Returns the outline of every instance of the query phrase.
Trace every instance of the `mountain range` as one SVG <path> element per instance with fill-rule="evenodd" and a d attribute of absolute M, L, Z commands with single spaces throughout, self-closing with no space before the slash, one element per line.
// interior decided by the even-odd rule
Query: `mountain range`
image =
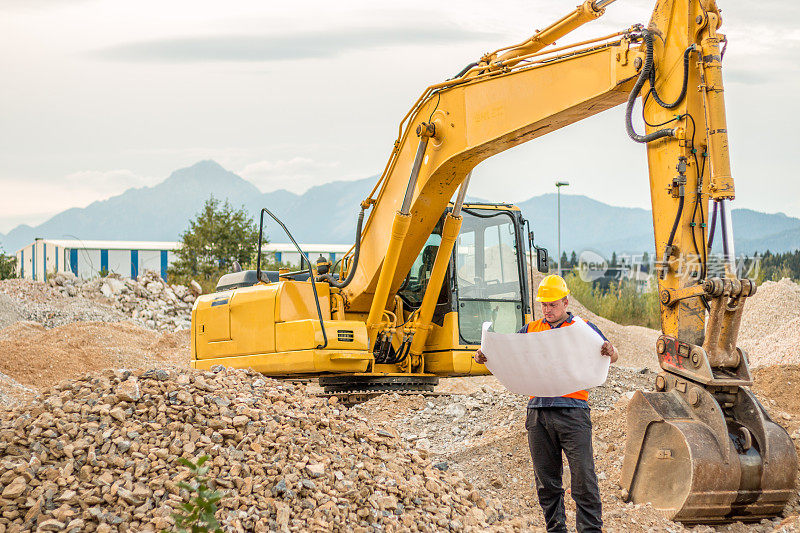
<path fill-rule="evenodd" d="M 177 240 L 210 196 L 228 200 L 234 207 L 243 206 L 256 217 L 263 206 L 269 208 L 286 224 L 299 243 L 352 244 L 360 200 L 364 199 L 376 181 L 376 176 L 354 181 L 339 181 L 313 187 L 301 195 L 279 190 L 264 193 L 248 181 L 225 169 L 214 161 L 207 160 L 173 172 L 166 180 L 152 187 L 133 188 L 106 200 L 96 201 L 84 208 L 70 208 L 37 226 L 20 225 L 1 237 L 0 242 L 7 252 L 13 252 L 33 241 L 35 237 L 111 240 Z M 562 251 L 592 249 L 607 256 L 612 252 L 640 253 L 653 250 L 653 233 L 651 213 L 645 209 L 612 206 L 581 195 L 561 195 Z M 768 250 L 776 252 L 800 249 L 800 219 L 780 213 L 769 214 L 747 209 L 733 209 L 732 213 L 737 254 Z M 512 199 L 530 222 L 538 244 L 556 252 L 556 194 L 548 193 L 522 201 Z M 271 242 L 289 242 L 276 223 L 266 223 L 266 232 Z"/>

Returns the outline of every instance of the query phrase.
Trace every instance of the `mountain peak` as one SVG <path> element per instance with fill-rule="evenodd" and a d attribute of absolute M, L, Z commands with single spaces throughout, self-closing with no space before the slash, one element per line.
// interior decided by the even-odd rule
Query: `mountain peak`
<path fill-rule="evenodd" d="M 239 205 L 246 202 L 250 198 L 262 195 L 255 185 L 223 167 L 213 160 L 204 160 L 190 166 L 173 171 L 166 180 L 150 189 L 149 193 L 158 197 L 178 195 L 182 196 L 187 195 L 194 196 L 198 194 L 207 199 L 211 195 L 223 199 L 227 197 L 233 205 Z"/>
<path fill-rule="evenodd" d="M 185 183 L 192 184 L 207 183 L 211 181 L 223 180 L 227 182 L 245 182 L 246 180 L 227 170 L 213 160 L 202 160 L 190 166 L 173 171 L 163 184 L 168 184 Z"/>

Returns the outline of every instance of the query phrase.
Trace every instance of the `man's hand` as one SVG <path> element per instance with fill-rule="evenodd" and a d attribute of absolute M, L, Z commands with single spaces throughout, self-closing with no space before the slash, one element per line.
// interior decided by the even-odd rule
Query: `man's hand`
<path fill-rule="evenodd" d="M 618 352 L 617 350 L 610 341 L 605 341 L 601 348 L 601 355 L 606 356 L 611 358 L 611 363 L 615 363 L 618 359 Z"/>
<path fill-rule="evenodd" d="M 480 349 L 478 349 L 473 357 L 473 358 L 476 362 L 480 364 L 484 364 L 488 361 L 486 357 Z"/>

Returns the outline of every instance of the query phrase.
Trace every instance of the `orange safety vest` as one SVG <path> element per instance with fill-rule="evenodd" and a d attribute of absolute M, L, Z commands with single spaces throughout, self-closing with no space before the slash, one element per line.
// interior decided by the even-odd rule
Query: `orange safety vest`
<path fill-rule="evenodd" d="M 543 318 L 538 320 L 534 321 L 527 324 L 527 333 L 545 331 L 553 329 Z M 572 398 L 580 400 L 588 401 L 588 391 L 584 390 L 581 390 L 562 396 L 568 398 Z M 575 323 L 571 316 L 558 327 L 570 326 Z M 532 400 L 535 397 L 531 396 Z"/>

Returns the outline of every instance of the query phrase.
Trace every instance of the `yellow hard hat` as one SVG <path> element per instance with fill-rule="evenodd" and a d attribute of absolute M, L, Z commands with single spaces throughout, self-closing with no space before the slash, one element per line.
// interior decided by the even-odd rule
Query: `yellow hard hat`
<path fill-rule="evenodd" d="M 547 275 L 540 283 L 538 287 L 536 299 L 537 302 L 553 302 L 561 299 L 568 295 L 570 292 L 564 279 L 558 275 Z"/>

